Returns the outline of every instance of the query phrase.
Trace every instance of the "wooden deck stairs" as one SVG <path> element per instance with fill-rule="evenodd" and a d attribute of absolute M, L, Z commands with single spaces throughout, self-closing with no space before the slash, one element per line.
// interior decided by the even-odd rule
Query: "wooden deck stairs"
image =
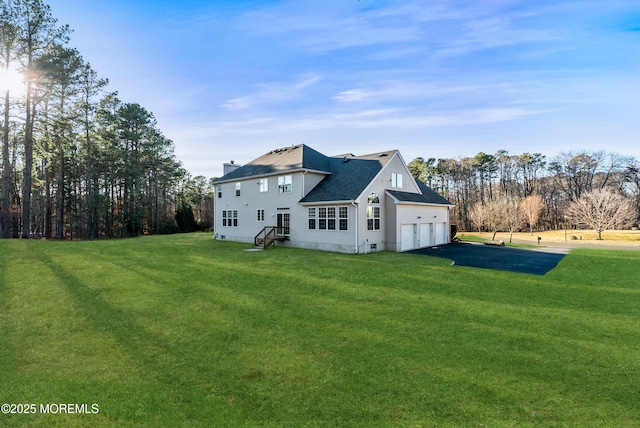
<path fill-rule="evenodd" d="M 275 241 L 285 239 L 277 234 L 277 227 L 273 226 L 267 226 L 262 229 L 254 238 L 254 245 L 256 249 L 265 249 L 271 245 L 274 245 Z"/>

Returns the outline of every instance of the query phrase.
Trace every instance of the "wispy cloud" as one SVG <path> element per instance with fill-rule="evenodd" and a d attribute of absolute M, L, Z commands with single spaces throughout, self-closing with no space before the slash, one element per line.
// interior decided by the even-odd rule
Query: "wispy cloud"
<path fill-rule="evenodd" d="M 419 26 L 413 20 L 397 19 L 397 15 L 404 13 L 399 10 L 387 9 L 367 10 L 367 6 L 359 2 L 321 3 L 310 1 L 282 2 L 270 7 L 248 13 L 240 20 L 246 30 L 263 35 L 292 34 L 292 43 L 310 51 L 323 52 L 332 50 L 381 44 L 414 42 L 420 40 L 422 32 Z"/>
<path fill-rule="evenodd" d="M 314 85 L 322 79 L 319 75 L 306 75 L 298 77 L 294 82 L 286 83 L 281 82 L 271 83 L 265 83 L 257 85 L 256 89 L 253 93 L 230 99 L 224 102 L 221 106 L 229 110 L 242 110 L 274 102 L 280 102 L 284 100 L 290 100 L 298 96 L 304 90 Z"/>
<path fill-rule="evenodd" d="M 424 100 L 430 98 L 440 97 L 444 95 L 451 95 L 456 93 L 478 91 L 481 85 L 463 86 L 447 84 L 445 85 L 437 85 L 433 83 L 411 80 L 395 80 L 391 81 L 374 82 L 371 86 L 355 88 L 342 91 L 335 95 L 333 99 L 342 103 L 365 102 L 376 100 L 393 100 L 397 101 L 411 99 L 419 99 Z"/>
<path fill-rule="evenodd" d="M 213 138 L 220 137 L 229 138 L 233 136 L 287 134 L 300 136 L 306 132 L 327 131 L 350 129 L 356 130 L 373 129 L 389 130 L 398 129 L 427 129 L 507 122 L 527 117 L 549 113 L 549 110 L 520 106 L 499 106 L 490 108 L 425 113 L 403 109 L 373 109 L 348 112 L 328 112 L 323 114 L 291 116 L 283 117 L 276 115 L 264 115 L 245 120 L 233 120 L 195 124 L 182 137 L 194 138 L 206 136 Z"/>

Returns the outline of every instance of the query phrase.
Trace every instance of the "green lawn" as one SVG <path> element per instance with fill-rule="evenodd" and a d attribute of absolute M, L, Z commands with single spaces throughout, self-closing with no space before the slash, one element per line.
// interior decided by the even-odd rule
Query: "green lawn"
<path fill-rule="evenodd" d="M 474 235 L 464 234 L 457 235 L 457 238 L 464 242 L 475 242 L 484 243 L 490 241 L 490 239 L 483 237 Z M 536 248 L 537 245 L 530 244 L 512 243 L 508 241 L 509 240 L 501 236 L 497 236 L 495 240 L 503 240 L 503 241 L 507 247 L 524 248 Z"/>
<path fill-rule="evenodd" d="M 640 426 L 640 252 L 575 250 L 544 277 L 454 266 L 447 260 L 407 254 L 384 253 L 349 255 L 281 248 L 245 253 L 246 245 L 211 240 L 210 233 L 92 242 L 0 241 L 0 403 L 66 403 L 98 405 L 98 414 L 0 414 L 0 426 L 293 426 L 495 426 Z"/>

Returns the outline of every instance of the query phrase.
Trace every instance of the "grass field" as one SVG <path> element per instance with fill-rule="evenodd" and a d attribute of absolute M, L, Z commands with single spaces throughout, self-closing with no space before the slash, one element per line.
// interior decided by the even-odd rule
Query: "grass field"
<path fill-rule="evenodd" d="M 483 236 L 480 234 L 463 233 L 457 236 L 457 238 L 464 242 L 477 242 L 484 243 L 490 241 L 492 237 L 492 232 L 491 234 L 487 233 L 488 236 Z M 527 248 L 536 248 L 536 245 L 532 244 L 512 243 L 508 241 L 508 237 L 503 241 L 506 247 Z M 503 240 L 498 238 L 497 236 L 496 240 Z"/>
<path fill-rule="evenodd" d="M 535 231 L 533 233 L 525 232 L 515 232 L 513 235 L 513 241 L 523 241 L 537 244 L 537 238 L 539 235 L 542 239 L 542 246 L 546 243 L 569 243 L 578 244 L 585 243 L 596 244 L 600 246 L 622 245 L 636 247 L 640 249 L 640 230 L 608 230 L 602 232 L 602 240 L 597 239 L 598 235 L 596 231 L 592 230 L 570 230 L 565 231 L 561 229 L 559 230 Z M 470 241 L 473 240 L 479 241 L 491 239 L 493 232 L 485 232 L 461 231 L 457 236 L 464 240 Z M 507 232 L 498 232 L 495 237 L 508 243 L 510 234 Z"/>
<path fill-rule="evenodd" d="M 37 404 L 37 414 L 0 414 L 0 426 L 205 426 L 292 426 L 495 426 L 640 426 L 640 252 L 576 249 L 555 268 L 543 277 L 453 266 L 447 260 L 407 254 L 385 253 L 350 255 L 281 248 L 245 253 L 246 245 L 211 240 L 209 233 L 95 242 L 0 241 L 0 403 Z M 40 413 L 40 404 L 97 405 L 98 414 Z"/>

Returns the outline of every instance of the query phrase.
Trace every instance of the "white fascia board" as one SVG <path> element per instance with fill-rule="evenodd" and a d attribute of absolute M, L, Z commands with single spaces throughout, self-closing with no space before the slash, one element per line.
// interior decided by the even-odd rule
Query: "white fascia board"
<path fill-rule="evenodd" d="M 269 177 L 286 175 L 301 172 L 314 173 L 327 175 L 331 175 L 333 173 L 325 171 L 313 170 L 303 168 L 299 168 L 295 169 L 275 172 L 264 174 L 252 175 L 234 178 L 223 180 L 216 180 L 214 184 L 222 184 L 232 182 L 237 182 L 262 178 Z"/>
<path fill-rule="evenodd" d="M 357 200 L 338 200 L 336 201 L 327 201 L 305 202 L 298 202 L 299 205 L 308 206 L 316 206 L 335 205 L 353 204 L 352 203 L 358 204 Z"/>
<path fill-rule="evenodd" d="M 422 206 L 443 207 L 454 207 L 454 205 L 445 204 L 429 203 L 418 202 L 404 201 L 398 201 L 394 199 L 395 204 L 398 205 L 418 205 Z"/>

